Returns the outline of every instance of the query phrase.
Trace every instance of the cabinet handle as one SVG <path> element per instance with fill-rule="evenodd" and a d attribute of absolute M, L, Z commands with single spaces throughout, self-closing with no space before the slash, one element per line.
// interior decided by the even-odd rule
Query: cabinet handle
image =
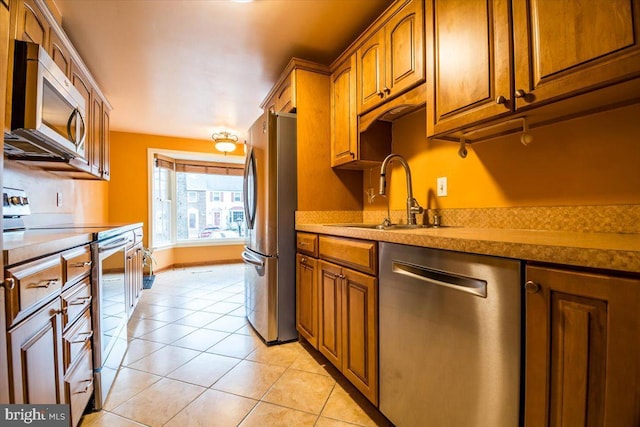
<path fill-rule="evenodd" d="M 515 91 L 514 96 L 517 98 L 526 98 L 527 94 L 526 91 L 522 90 L 523 89 L 519 89 Z"/>
<path fill-rule="evenodd" d="M 79 262 L 71 264 L 71 267 L 78 268 L 85 267 L 89 267 L 93 264 L 92 263 L 91 261 L 86 261 L 82 262 Z"/>
<path fill-rule="evenodd" d="M 501 95 L 496 98 L 495 102 L 500 105 L 501 104 L 506 106 L 507 102 L 507 98 L 502 95 Z"/>
<path fill-rule="evenodd" d="M 31 284 L 26 287 L 30 288 L 48 288 L 52 285 L 57 285 L 58 283 L 58 279 L 46 279 L 41 281 L 36 284 Z"/>
<path fill-rule="evenodd" d="M 525 289 L 527 293 L 533 294 L 537 293 L 540 289 L 540 286 L 536 283 L 532 281 L 527 281 L 525 284 Z"/>
<path fill-rule="evenodd" d="M 80 333 L 71 339 L 73 340 L 69 341 L 74 344 L 79 343 L 83 343 L 89 341 L 89 340 L 93 335 L 93 331 L 88 331 L 90 332 L 84 332 Z M 79 338 L 82 336 L 84 338 Z"/>
<path fill-rule="evenodd" d="M 81 382 L 86 383 L 88 383 L 87 384 L 84 389 L 80 391 L 74 392 L 74 394 L 82 394 L 87 393 L 93 384 L 93 380 L 92 379 L 88 379 Z"/>
<path fill-rule="evenodd" d="M 3 282 L 0 285 L 2 287 L 6 289 L 7 290 L 13 290 L 15 287 L 15 279 L 10 277 L 9 278 L 5 278 Z"/>
<path fill-rule="evenodd" d="M 381 91 L 377 91 L 376 94 L 378 96 L 381 98 L 384 98 L 384 93 Z"/>
<path fill-rule="evenodd" d="M 67 313 L 67 308 L 66 306 L 59 310 L 53 310 L 50 312 L 52 316 L 53 315 L 62 314 L 66 315 Z"/>
<path fill-rule="evenodd" d="M 298 244 L 300 246 L 307 246 L 308 244 L 307 242 L 299 241 Z"/>
<path fill-rule="evenodd" d="M 70 302 L 69 301 L 69 305 L 83 305 L 87 302 L 90 302 L 92 298 L 91 296 L 84 296 L 86 297 L 81 297 L 77 298 Z"/>
<path fill-rule="evenodd" d="M 338 279 L 345 279 L 346 276 L 344 274 L 340 273 L 341 274 L 335 274 L 335 278 Z"/>
<path fill-rule="evenodd" d="M 383 92 L 387 95 L 389 95 L 391 91 L 388 87 L 385 87 L 383 90 Z"/>
<path fill-rule="evenodd" d="M 355 159 L 355 153 L 353 152 L 349 152 L 351 158 L 354 159 Z"/>

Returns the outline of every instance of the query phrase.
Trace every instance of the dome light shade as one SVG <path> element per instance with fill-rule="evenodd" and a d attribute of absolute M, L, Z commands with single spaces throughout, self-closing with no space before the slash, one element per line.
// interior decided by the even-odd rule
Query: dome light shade
<path fill-rule="evenodd" d="M 221 132 L 212 134 L 212 138 L 214 141 L 214 145 L 217 150 L 222 152 L 226 155 L 228 152 L 232 152 L 235 150 L 238 137 L 226 131 Z"/>

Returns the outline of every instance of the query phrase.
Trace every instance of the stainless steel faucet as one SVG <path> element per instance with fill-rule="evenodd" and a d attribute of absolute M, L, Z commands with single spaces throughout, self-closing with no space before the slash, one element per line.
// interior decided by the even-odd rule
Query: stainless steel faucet
<path fill-rule="evenodd" d="M 379 191 L 380 195 L 386 195 L 386 172 L 388 165 L 394 161 L 399 162 L 405 169 L 407 188 L 407 224 L 416 225 L 416 214 L 423 212 L 423 208 L 418 204 L 417 200 L 413 197 L 412 190 L 411 174 L 409 166 L 405 158 L 397 154 L 389 154 L 384 160 L 381 166 L 380 175 L 380 186 Z"/>

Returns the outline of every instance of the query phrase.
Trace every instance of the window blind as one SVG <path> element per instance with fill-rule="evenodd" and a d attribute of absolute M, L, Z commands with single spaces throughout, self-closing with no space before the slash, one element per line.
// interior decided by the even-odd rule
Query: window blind
<path fill-rule="evenodd" d="M 182 159 L 173 159 L 169 157 L 158 154 L 154 154 L 156 167 L 171 169 L 179 172 L 198 173 L 205 174 L 242 176 L 244 168 L 243 164 L 205 161 Z"/>

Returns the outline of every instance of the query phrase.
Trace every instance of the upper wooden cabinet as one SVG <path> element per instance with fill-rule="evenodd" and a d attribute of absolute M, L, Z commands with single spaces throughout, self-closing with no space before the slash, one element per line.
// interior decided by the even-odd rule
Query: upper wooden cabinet
<path fill-rule="evenodd" d="M 540 266 L 530 265 L 526 269 L 526 338 L 525 393 L 525 427 L 552 426 L 636 426 L 640 421 L 640 400 L 637 392 L 640 386 L 640 348 L 638 344 L 640 337 L 640 280 Z"/>
<path fill-rule="evenodd" d="M 50 25 L 46 19 L 44 14 L 34 0 L 18 0 L 11 3 L 11 10 L 15 10 L 16 21 L 15 34 L 15 39 L 39 44 L 46 48 L 49 46 Z"/>
<path fill-rule="evenodd" d="M 331 77 L 331 166 L 333 167 L 348 163 L 355 159 L 357 152 L 357 141 L 358 137 L 356 103 L 356 55 L 353 54 L 334 70 Z"/>
<path fill-rule="evenodd" d="M 363 113 L 395 97 L 425 80 L 424 53 L 424 37 L 423 0 L 406 0 L 397 2 L 397 5 L 387 11 L 380 19 L 384 24 L 367 39 L 356 51 L 357 61 L 357 107 L 359 113 Z"/>
<path fill-rule="evenodd" d="M 47 50 L 56 65 L 64 72 L 67 77 L 70 77 L 72 59 L 69 51 L 66 47 L 61 39 L 56 32 L 52 31 L 50 33 L 50 41 L 49 46 Z"/>
<path fill-rule="evenodd" d="M 640 85 L 637 80 L 640 75 L 640 43 L 635 35 L 640 31 L 640 0 L 597 1 L 515 0 L 511 2 L 504 0 L 426 0 L 427 136 L 451 135 L 459 138 L 477 125 L 526 115 L 532 125 L 544 124 L 632 99 Z M 612 85 L 636 79 L 634 86 L 622 87 Z M 567 101 L 552 107 L 552 101 Z M 550 108 L 533 108 L 545 105 Z"/>

